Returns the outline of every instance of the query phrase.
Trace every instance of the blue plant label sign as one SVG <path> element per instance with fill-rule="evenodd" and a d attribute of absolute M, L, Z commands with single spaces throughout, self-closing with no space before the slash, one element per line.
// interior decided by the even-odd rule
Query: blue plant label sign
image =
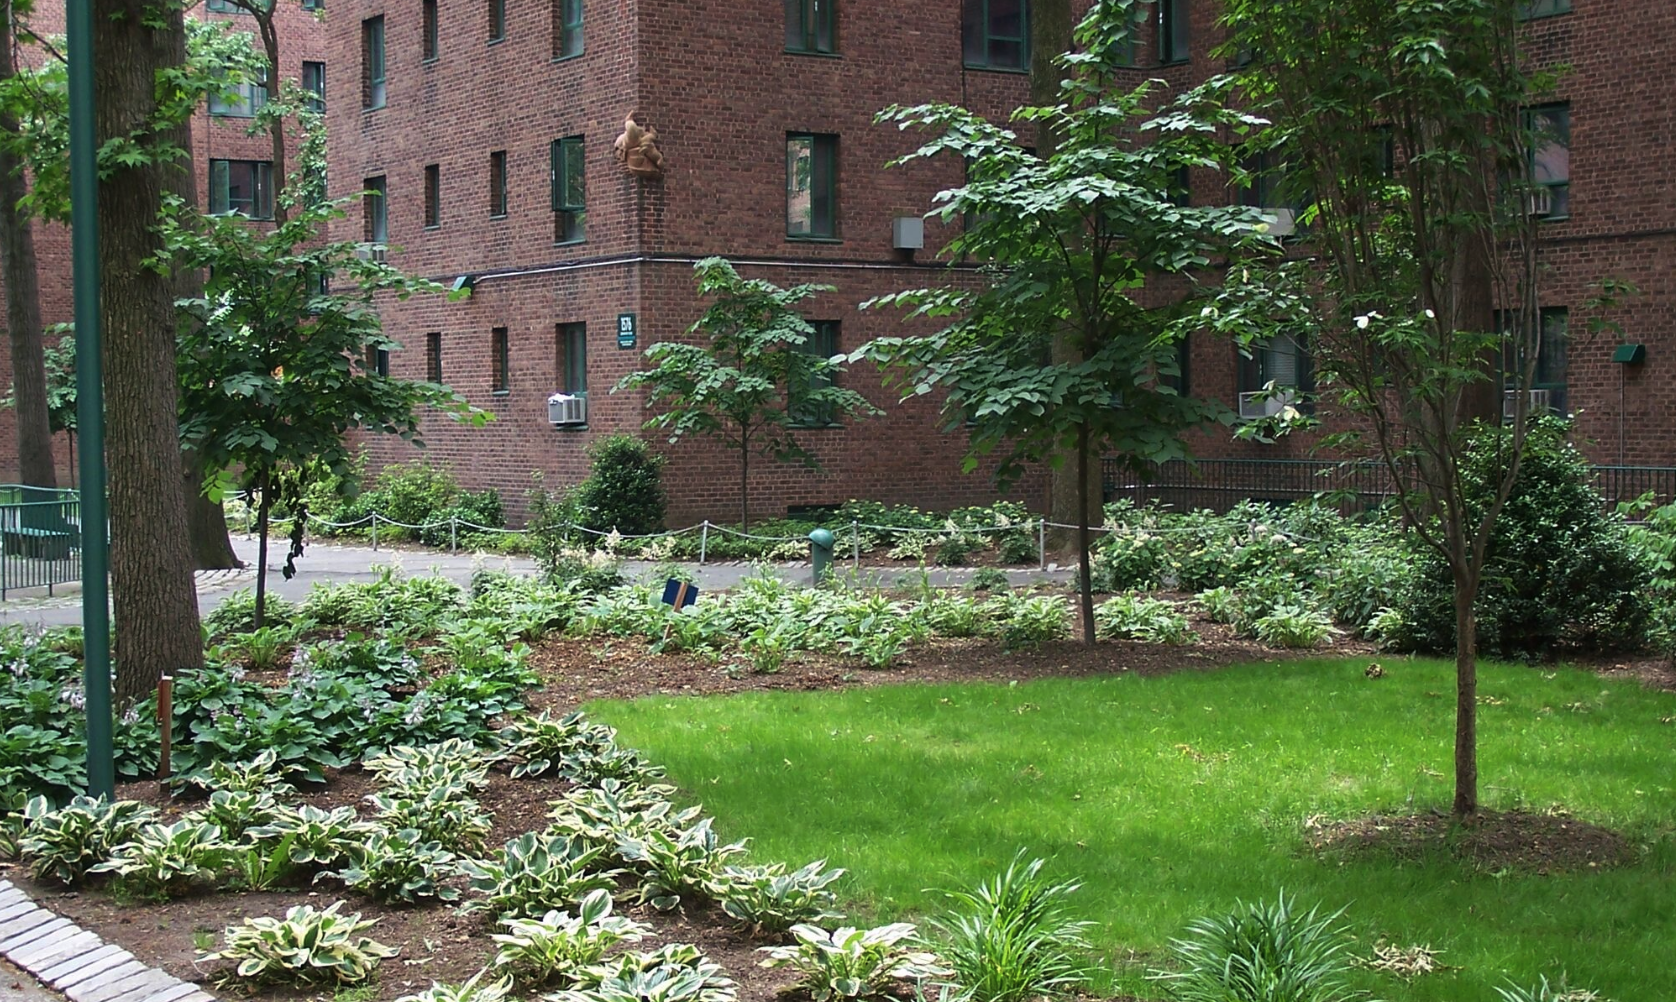
<path fill-rule="evenodd" d="M 675 611 L 679 612 L 685 607 L 694 603 L 699 595 L 699 589 L 694 585 L 673 578 L 667 580 L 662 598 L 663 603 L 672 606 Z"/>

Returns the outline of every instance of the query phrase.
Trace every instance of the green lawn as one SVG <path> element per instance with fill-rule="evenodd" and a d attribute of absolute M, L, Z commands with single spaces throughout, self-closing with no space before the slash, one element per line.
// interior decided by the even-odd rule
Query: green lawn
<path fill-rule="evenodd" d="M 593 706 L 592 711 L 669 770 L 673 781 L 716 816 L 720 835 L 752 838 L 755 857 L 799 863 L 822 856 L 852 871 L 844 883 L 859 915 L 882 918 L 921 913 L 938 899 L 925 888 L 972 883 L 1002 865 L 1019 846 L 1055 857 L 1054 872 L 1083 879 L 1080 904 L 1097 923 L 1096 944 L 1113 958 L 1118 987 L 1151 996 L 1139 974 L 1169 937 L 1194 916 L 1285 889 L 1304 901 L 1346 906 L 1356 935 L 1441 948 L 1443 962 L 1463 968 L 1407 984 L 1367 973 L 1364 985 L 1389 999 L 1494 1002 L 1493 985 L 1561 975 L 1621 1002 L 1676 998 L 1676 724 L 1676 697 L 1577 671 L 1488 666 L 1482 672 L 1481 771 L 1484 804 L 1497 809 L 1561 807 L 1634 836 L 1647 850 L 1634 868 L 1556 876 L 1482 873 L 1444 857 L 1403 865 L 1386 860 L 1323 862 L 1306 853 L 1300 832 L 1306 818 L 1448 806 L 1451 788 L 1452 668 L 1441 662 L 1387 659 L 1385 679 L 1364 679 L 1365 661 L 1309 661 L 1144 679 L 1132 676 L 995 685 L 902 686 L 835 693 L 760 693 L 720 698 L 655 698 Z"/>

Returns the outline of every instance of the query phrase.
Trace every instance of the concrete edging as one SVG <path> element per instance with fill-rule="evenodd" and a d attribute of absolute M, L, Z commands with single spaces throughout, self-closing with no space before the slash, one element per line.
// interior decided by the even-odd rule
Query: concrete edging
<path fill-rule="evenodd" d="M 0 879 L 0 953 L 12 964 L 28 972 L 47 987 L 61 992 L 74 1002 L 217 1002 L 199 986 L 138 961 L 132 954 L 44 908 L 8 880 Z"/>

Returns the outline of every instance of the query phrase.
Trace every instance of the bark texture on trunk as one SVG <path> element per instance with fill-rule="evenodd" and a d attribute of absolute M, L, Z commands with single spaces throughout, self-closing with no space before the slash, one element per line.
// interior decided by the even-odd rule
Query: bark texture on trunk
<path fill-rule="evenodd" d="M 190 181 L 190 159 L 115 168 L 101 180 L 99 195 L 101 290 L 109 478 L 112 594 L 116 637 L 115 700 L 120 707 L 153 692 L 161 675 L 203 666 L 196 592 L 190 563 L 178 433 L 178 390 L 175 363 L 175 281 L 140 263 L 162 250 L 155 226 L 163 193 Z M 181 9 L 133 0 L 93 0 L 96 137 L 101 145 L 114 137 L 145 133 L 155 108 L 156 72 L 185 62 L 185 34 Z M 178 145 L 186 124 L 171 135 Z"/>
<path fill-rule="evenodd" d="M 1091 586 L 1091 546 L 1089 492 L 1090 470 L 1091 463 L 1088 431 L 1085 423 L 1078 430 L 1078 456 L 1076 469 L 1079 499 L 1076 540 L 1079 566 L 1079 603 L 1083 642 L 1091 647 L 1096 641 L 1096 635 Z"/>
<path fill-rule="evenodd" d="M 183 477 L 182 489 L 186 502 L 192 567 L 197 570 L 219 570 L 240 568 L 244 566 L 232 547 L 223 507 L 209 499 L 202 490 L 206 474 L 193 451 L 188 450 L 182 456 Z"/>
<path fill-rule="evenodd" d="M 1458 286 L 1455 291 L 1458 329 L 1490 332 L 1495 329 L 1495 296 L 1487 241 L 1472 240 L 1460 250 L 1460 266 L 1454 279 Z M 1462 389 L 1461 419 L 1463 426 L 1477 419 L 1498 424 L 1502 413 L 1503 387 L 1497 376 L 1504 364 L 1499 352 L 1493 349 L 1485 354 L 1480 363 L 1486 378 L 1466 385 Z"/>
<path fill-rule="evenodd" d="M 1457 646 L 1456 656 L 1457 688 L 1455 753 L 1456 778 L 1453 812 L 1457 819 L 1468 819 L 1478 811 L 1478 793 L 1476 673 L 1476 626 L 1474 609 L 1476 588 L 1457 583 L 1455 599 Z"/>
<path fill-rule="evenodd" d="M 0 146 L 0 269 L 6 294 L 6 323 L 9 336 L 14 395 L 19 481 L 25 485 L 49 488 L 57 487 L 47 395 L 38 278 L 38 267 L 30 217 L 17 207 L 28 191 L 20 160 L 7 148 Z M 9 79 L 16 71 L 13 49 L 12 7 L 9 0 L 0 0 L 0 79 Z M 20 126 L 14 116 L 0 112 L 0 130 L 13 135 Z"/>

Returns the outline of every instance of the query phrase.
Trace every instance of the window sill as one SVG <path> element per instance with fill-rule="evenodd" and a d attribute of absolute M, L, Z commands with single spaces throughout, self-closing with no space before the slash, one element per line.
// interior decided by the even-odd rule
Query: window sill
<path fill-rule="evenodd" d="M 817 424 L 808 424 L 788 423 L 787 427 L 792 430 L 803 431 L 841 430 L 847 427 L 839 423 Z"/>
<path fill-rule="evenodd" d="M 824 52 L 816 50 L 787 48 L 783 50 L 785 54 L 837 60 L 842 59 L 842 55 L 837 52 Z"/>
<path fill-rule="evenodd" d="M 552 57 L 550 61 L 555 64 L 575 60 L 581 58 L 586 52 L 579 52 L 574 54 L 557 56 Z"/>
<path fill-rule="evenodd" d="M 506 36 L 502 36 L 488 39 L 486 43 L 487 46 L 493 46 L 501 44 L 506 41 Z"/>
<path fill-rule="evenodd" d="M 1160 59 L 1159 64 L 1159 68 L 1169 68 L 1190 65 L 1192 61 L 1190 57 L 1184 59 L 1168 60 Z"/>
<path fill-rule="evenodd" d="M 586 237 L 554 241 L 554 247 L 572 247 L 582 245 L 586 243 Z"/>
<path fill-rule="evenodd" d="M 1526 23 L 1539 22 L 1570 15 L 1574 13 L 1574 9 L 1567 9 L 1543 13 L 1529 14 L 1518 17 L 1519 23 Z"/>
<path fill-rule="evenodd" d="M 361 110 L 363 115 L 377 111 L 382 110 L 386 107 L 385 103 L 373 106 L 364 106 Z"/>
<path fill-rule="evenodd" d="M 491 221 L 496 221 L 508 219 L 508 214 L 503 212 L 498 214 L 493 214 L 489 217 Z"/>
<path fill-rule="evenodd" d="M 786 234 L 786 241 L 792 243 L 833 244 L 843 244 L 842 238 L 838 237 L 808 235 Z"/>
<path fill-rule="evenodd" d="M 440 222 L 435 224 L 427 224 L 422 228 L 426 231 L 436 231 L 441 229 Z"/>
<path fill-rule="evenodd" d="M 586 432 L 590 430 L 589 424 L 556 424 L 551 426 L 557 431 L 562 432 Z"/>
<path fill-rule="evenodd" d="M 438 64 L 440 60 L 440 55 L 431 55 L 422 58 L 421 63 L 422 66 L 430 66 Z"/>
<path fill-rule="evenodd" d="M 1551 215 L 1539 217 L 1539 223 L 1543 224 L 1552 223 L 1560 223 L 1569 222 L 1572 217 L 1568 214 L 1563 215 Z"/>
<path fill-rule="evenodd" d="M 991 72 L 1021 75 L 1028 75 L 1029 71 L 1028 67 L 1015 68 L 1009 67 L 1000 67 L 977 64 L 965 63 L 963 68 L 969 71 Z"/>

